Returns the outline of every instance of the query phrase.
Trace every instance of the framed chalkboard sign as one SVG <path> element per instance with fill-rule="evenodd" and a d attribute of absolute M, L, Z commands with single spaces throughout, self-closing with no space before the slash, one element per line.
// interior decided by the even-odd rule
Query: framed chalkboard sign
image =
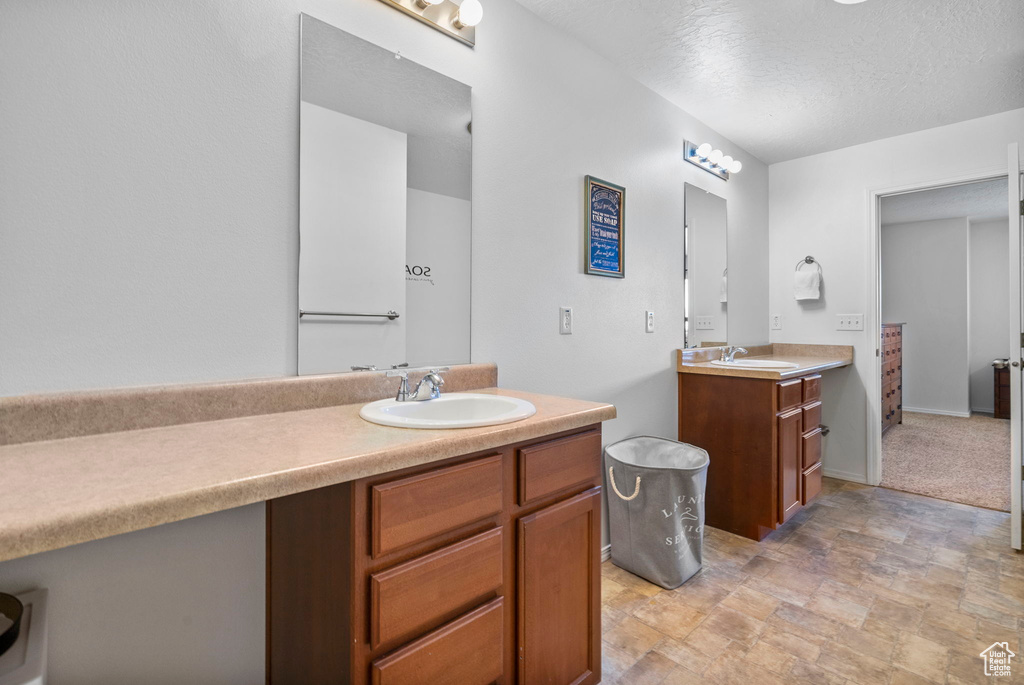
<path fill-rule="evenodd" d="M 624 279 L 624 220 L 625 188 L 587 175 L 585 179 L 585 239 L 584 244 L 585 273 Z"/>

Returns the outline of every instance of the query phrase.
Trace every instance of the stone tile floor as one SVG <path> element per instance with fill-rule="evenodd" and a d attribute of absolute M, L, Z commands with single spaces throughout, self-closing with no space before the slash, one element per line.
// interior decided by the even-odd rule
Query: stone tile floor
<path fill-rule="evenodd" d="M 687 685 L 693 683 L 776 685 L 784 683 L 912 685 L 930 683 L 1024 683 L 1024 556 L 1008 547 L 1010 515 L 907 493 L 827 479 L 821 497 L 760 543 L 707 527 L 702 571 L 676 590 L 663 590 L 606 562 L 602 567 L 603 685 Z M 980 652 L 996 642 L 1007 642 L 1015 654 L 1012 678 L 985 677 Z"/>

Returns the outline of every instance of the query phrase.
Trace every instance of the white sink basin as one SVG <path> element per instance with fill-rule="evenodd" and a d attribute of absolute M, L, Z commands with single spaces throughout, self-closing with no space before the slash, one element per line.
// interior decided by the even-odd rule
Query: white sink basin
<path fill-rule="evenodd" d="M 365 420 L 385 426 L 420 429 L 442 429 L 490 426 L 523 420 L 535 414 L 536 408 L 532 403 L 518 398 L 487 394 L 451 393 L 432 400 L 398 402 L 392 398 L 366 404 L 360 411 L 360 416 Z"/>
<path fill-rule="evenodd" d="M 780 370 L 795 369 L 800 366 L 796 363 L 772 360 L 743 359 L 739 359 L 733 362 L 727 362 L 719 360 L 711 361 L 711 365 L 724 367 L 769 370 Z"/>

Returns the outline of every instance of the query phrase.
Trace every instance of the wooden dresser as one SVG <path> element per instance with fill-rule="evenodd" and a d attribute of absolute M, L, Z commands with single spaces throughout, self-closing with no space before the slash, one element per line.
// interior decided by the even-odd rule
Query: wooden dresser
<path fill-rule="evenodd" d="M 1001 368 L 994 368 L 994 418 L 1003 419 L 1010 419 L 1010 375 L 1008 365 Z"/>
<path fill-rule="evenodd" d="M 593 426 L 272 500 L 267 503 L 268 617 L 267 680 L 270 685 L 512 685 L 593 685 L 600 680 L 600 596 L 601 428 Z"/>
<path fill-rule="evenodd" d="M 882 385 L 881 420 L 883 434 L 894 425 L 902 423 L 902 354 L 903 344 L 902 323 L 883 323 L 881 329 Z"/>

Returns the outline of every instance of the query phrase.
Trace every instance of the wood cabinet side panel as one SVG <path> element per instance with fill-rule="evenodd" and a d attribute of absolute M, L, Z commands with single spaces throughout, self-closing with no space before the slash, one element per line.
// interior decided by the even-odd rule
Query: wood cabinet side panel
<path fill-rule="evenodd" d="M 775 458 L 775 420 L 776 384 L 773 380 L 690 374 L 679 374 L 679 440 L 706 449 L 710 457 L 706 493 L 706 524 L 753 539 L 760 539 L 775 527 L 777 519 L 777 464 Z"/>
<path fill-rule="evenodd" d="M 266 674 L 267 682 L 276 684 L 335 685 L 338 674 L 350 672 L 352 658 L 351 641 L 352 595 L 349 591 L 353 575 L 353 551 L 351 522 L 353 518 L 351 483 L 346 483 L 268 501 L 266 517 L 267 537 L 267 617 Z M 337 544 L 325 545 L 323 540 L 332 540 Z"/>

